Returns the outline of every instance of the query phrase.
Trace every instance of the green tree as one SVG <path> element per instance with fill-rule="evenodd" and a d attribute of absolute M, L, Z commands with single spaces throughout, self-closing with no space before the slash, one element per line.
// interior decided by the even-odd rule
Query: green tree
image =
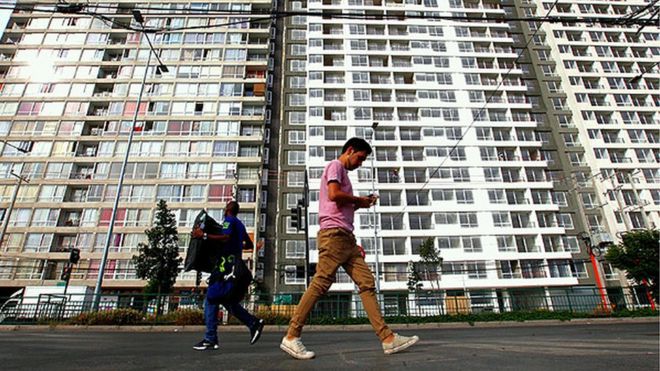
<path fill-rule="evenodd" d="M 648 229 L 633 231 L 622 235 L 622 243 L 609 247 L 605 257 L 613 266 L 626 272 L 627 278 L 633 280 L 638 284 L 642 284 L 646 280 L 651 290 L 651 294 L 656 302 L 658 301 L 659 259 L 659 250 L 660 232 L 657 230 Z"/>
<path fill-rule="evenodd" d="M 434 240 L 431 236 L 420 245 L 419 249 L 420 261 L 422 264 L 425 275 L 424 279 L 430 281 L 432 285 L 434 280 L 436 283 L 439 289 L 439 276 L 440 266 L 442 262 L 439 252 L 435 247 Z"/>
<path fill-rule="evenodd" d="M 408 281 L 407 286 L 409 291 L 417 293 L 421 289 L 423 285 L 421 277 L 413 261 L 408 261 Z"/>
<path fill-rule="evenodd" d="M 161 294 L 167 293 L 171 293 L 177 277 L 182 259 L 179 255 L 178 234 L 175 215 L 169 210 L 165 201 L 161 199 L 158 203 L 153 227 L 145 231 L 149 243 L 138 243 L 138 255 L 132 257 L 139 278 L 148 280 L 147 285 L 143 291 L 148 294 L 158 294 L 159 299 Z M 160 302 L 157 309 L 160 313 Z"/>
<path fill-rule="evenodd" d="M 429 281 L 431 285 L 431 290 L 438 290 L 438 295 L 440 295 L 440 282 L 439 284 L 440 277 L 441 265 L 443 260 L 440 256 L 439 251 L 435 248 L 434 237 L 429 237 L 420 245 L 419 249 L 420 261 L 422 264 L 424 275 L 423 279 Z M 441 302 L 438 298 L 438 309 L 442 314 Z M 435 283 L 435 289 L 434 286 L 434 281 Z"/>

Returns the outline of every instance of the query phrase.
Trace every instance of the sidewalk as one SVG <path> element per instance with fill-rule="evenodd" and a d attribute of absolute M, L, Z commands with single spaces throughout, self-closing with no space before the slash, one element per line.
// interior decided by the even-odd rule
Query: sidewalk
<path fill-rule="evenodd" d="M 475 328 L 495 328 L 518 327 L 551 326 L 617 324 L 616 323 L 660 323 L 660 317 L 624 317 L 622 318 L 581 318 L 568 321 L 556 320 L 510 321 L 471 322 L 453 322 L 402 324 L 393 324 L 389 325 L 393 330 L 416 329 L 452 329 Z M 47 332 L 51 331 L 64 332 L 153 332 L 157 333 L 174 332 L 192 332 L 203 333 L 206 328 L 202 325 L 187 326 L 165 325 L 141 325 L 137 326 L 133 325 L 120 326 L 106 325 L 91 326 L 71 325 L 0 325 L 0 332 L 24 331 L 35 332 Z M 305 332 L 352 331 L 373 331 L 371 325 L 365 324 L 358 325 L 305 325 Z M 245 327 L 241 325 L 220 325 L 219 330 L 225 332 L 245 332 Z M 265 332 L 286 332 L 287 326 L 283 325 L 266 325 Z"/>

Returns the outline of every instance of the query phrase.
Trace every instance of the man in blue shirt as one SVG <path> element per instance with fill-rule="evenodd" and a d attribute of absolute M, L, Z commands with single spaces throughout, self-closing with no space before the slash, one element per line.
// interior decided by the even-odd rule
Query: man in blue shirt
<path fill-rule="evenodd" d="M 223 243 L 216 264 L 216 271 L 212 274 L 225 274 L 232 271 L 233 263 L 238 259 L 242 259 L 242 249 L 253 249 L 254 245 L 249 236 L 244 225 L 237 217 L 239 210 L 239 204 L 235 201 L 231 201 L 226 204 L 222 226 L 222 234 L 207 234 L 200 227 L 193 228 L 192 237 L 206 239 Z M 204 314 L 206 327 L 206 331 L 204 339 L 192 347 L 196 350 L 218 349 L 217 325 L 218 321 L 219 303 L 212 303 L 209 299 L 207 291 Z M 250 329 L 250 344 L 255 344 L 263 333 L 264 321 L 252 315 L 237 302 L 223 304 L 226 309 Z"/>

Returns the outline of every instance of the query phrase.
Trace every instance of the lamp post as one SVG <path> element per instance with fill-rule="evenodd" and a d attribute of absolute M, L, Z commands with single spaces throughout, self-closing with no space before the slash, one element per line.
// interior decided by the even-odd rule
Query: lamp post
<path fill-rule="evenodd" d="M 638 83 L 642 79 L 644 75 L 652 70 L 652 69 L 660 64 L 660 60 L 649 67 L 640 72 L 640 73 L 629 80 L 629 83 L 632 84 Z"/>
<path fill-rule="evenodd" d="M 3 220 L 2 226 L 0 232 L 0 246 L 1 248 L 5 236 L 8 225 L 9 219 L 12 211 L 20 188 L 23 182 L 29 183 L 28 179 L 11 171 L 10 174 L 17 178 L 17 182 L 8 208 L 6 210 Z"/>
<path fill-rule="evenodd" d="M 374 240 L 375 258 L 376 294 L 380 293 L 380 274 L 379 257 L 378 228 L 376 208 L 375 202 L 372 209 L 373 216 L 374 230 Z M 373 122 L 372 125 L 371 146 L 372 146 L 371 162 L 372 180 L 372 194 L 375 195 L 375 183 L 376 171 L 374 165 L 374 160 L 376 155 L 375 150 L 373 147 L 373 143 L 375 140 L 375 131 L 378 125 L 378 122 Z"/>
<path fill-rule="evenodd" d="M 3 220 L 2 226 L 0 230 L 0 247 L 2 247 L 3 242 L 8 224 L 9 218 L 13 209 L 20 187 L 23 182 L 29 183 L 29 180 L 21 175 L 15 174 L 12 169 L 9 174 L 17 178 L 17 183 L 14 190 L 9 206 L 6 210 Z M 25 149 L 12 144 L 6 140 L 0 140 L 0 141 L 6 145 L 11 147 L 22 153 L 28 153 L 29 151 Z"/>
<path fill-rule="evenodd" d="M 104 246 L 94 293 L 94 301 L 93 310 L 97 312 L 100 301 L 100 297 L 105 267 L 106 265 L 115 222 L 117 214 L 118 205 L 121 195 L 125 173 L 131 148 L 140 107 L 148 73 L 152 54 L 154 54 L 159 63 L 156 67 L 157 75 L 161 72 L 168 72 L 167 68 L 160 59 L 154 49 L 144 26 L 144 19 L 139 10 L 133 10 L 133 17 L 141 26 L 141 31 L 148 43 L 149 47 L 149 52 L 139 92 L 127 142 L 126 150 L 120 170 L 118 183 L 107 234 Z"/>

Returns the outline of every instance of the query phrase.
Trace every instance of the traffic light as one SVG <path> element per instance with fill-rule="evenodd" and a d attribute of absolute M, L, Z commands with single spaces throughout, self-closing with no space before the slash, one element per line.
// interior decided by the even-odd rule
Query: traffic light
<path fill-rule="evenodd" d="M 73 264 L 77 264 L 77 263 L 80 259 L 80 249 L 76 248 L 72 248 L 70 251 L 69 262 Z"/>
<path fill-rule="evenodd" d="M 70 264 L 66 264 L 63 268 L 60 279 L 63 281 L 69 281 L 72 271 L 72 265 Z"/>
<path fill-rule="evenodd" d="M 301 225 L 300 209 L 297 207 L 295 207 L 290 209 L 292 215 L 291 216 L 291 227 L 296 229 L 298 232 L 300 229 Z"/>
<path fill-rule="evenodd" d="M 303 200 L 298 200 L 298 202 L 297 207 L 291 208 L 290 210 L 292 215 L 291 218 L 291 227 L 296 229 L 298 231 L 304 230 L 305 226 L 304 227 L 304 222 L 302 218 L 303 208 Z"/>

